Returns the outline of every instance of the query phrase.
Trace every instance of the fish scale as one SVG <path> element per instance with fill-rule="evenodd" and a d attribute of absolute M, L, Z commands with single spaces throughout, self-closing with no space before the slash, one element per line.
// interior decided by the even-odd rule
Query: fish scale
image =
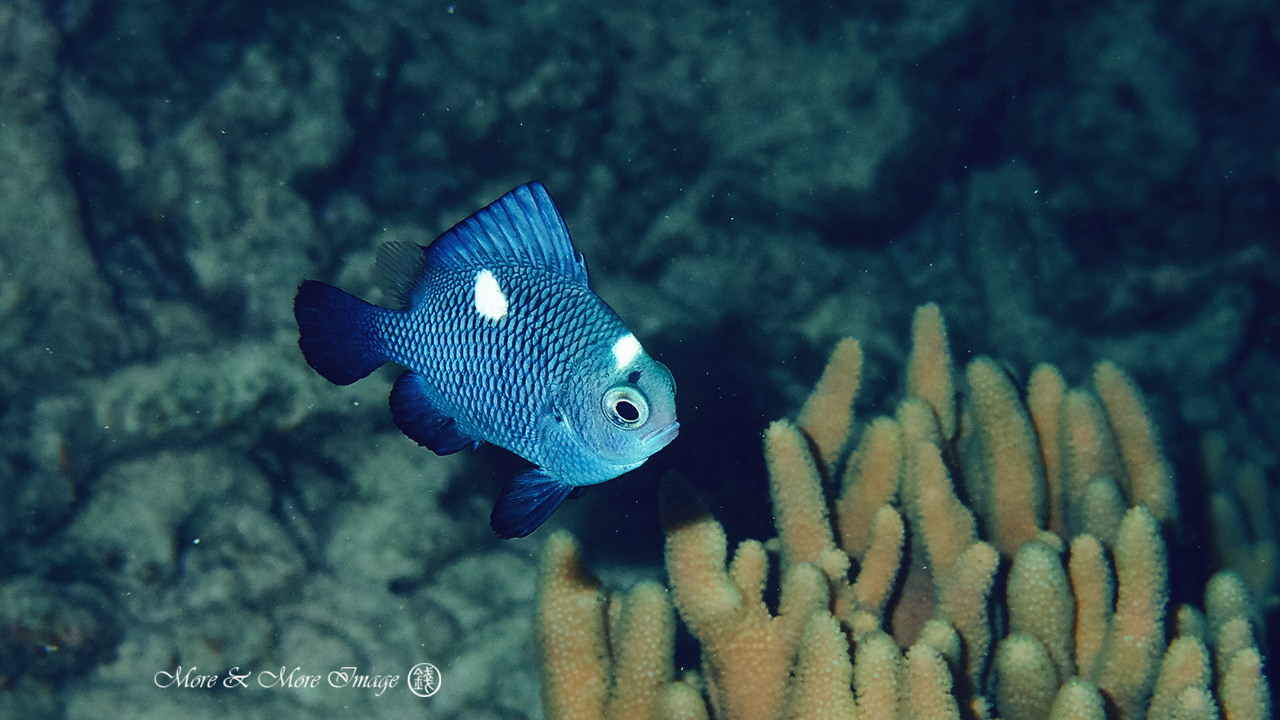
<path fill-rule="evenodd" d="M 308 364 L 328 380 L 345 385 L 366 376 L 383 363 L 394 362 L 406 368 L 393 387 L 390 402 L 394 423 L 410 438 L 441 455 L 488 442 L 509 449 L 535 465 L 512 479 L 497 499 L 489 522 L 502 538 L 530 534 L 568 497 L 637 467 L 676 437 L 675 383 L 666 367 L 646 353 L 618 316 L 588 287 L 585 263 L 573 247 L 562 218 L 543 185 L 523 184 L 453 227 L 428 246 L 390 243 L 379 250 L 379 269 L 403 307 L 376 307 L 322 282 L 304 281 L 294 301 L 301 349 Z"/>
<path fill-rule="evenodd" d="M 469 298 L 444 296 L 409 315 L 396 316 L 399 323 L 407 329 L 395 334 L 401 346 L 391 348 L 391 359 L 424 376 L 441 394 L 437 399 L 453 415 L 470 414 L 475 424 L 494 426 L 496 435 L 488 439 L 538 463 L 541 449 L 528 443 L 535 434 L 532 425 L 535 411 L 547 404 L 551 379 L 566 370 L 557 361 L 576 355 L 581 347 L 600 344 L 626 331 L 621 322 L 597 323 L 590 329 L 582 319 L 592 313 L 591 301 L 600 302 L 594 295 L 581 295 L 578 303 L 557 302 L 557 292 L 565 292 L 552 281 L 536 281 L 536 272 L 523 272 L 521 278 L 504 278 L 500 272 L 498 282 L 524 280 L 521 292 L 511 296 L 512 314 L 495 324 L 485 320 L 470 308 Z M 550 326 L 552 344 L 565 343 L 568 353 L 541 358 L 530 345 L 531 327 L 538 319 L 563 315 L 569 320 Z M 418 344 L 422 351 L 414 353 L 410 337 L 432 338 L 432 342 Z M 466 280 L 456 277 L 443 284 L 457 286 Z M 519 418 L 526 422 L 500 423 L 505 418 Z M 460 377 L 464 382 L 447 382 Z"/>

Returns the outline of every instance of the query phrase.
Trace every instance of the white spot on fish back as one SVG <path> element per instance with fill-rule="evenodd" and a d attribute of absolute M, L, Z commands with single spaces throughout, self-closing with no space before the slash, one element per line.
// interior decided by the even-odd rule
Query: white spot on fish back
<path fill-rule="evenodd" d="M 612 352 L 615 358 L 616 364 L 616 369 L 620 370 L 631 364 L 643 351 L 639 342 L 633 334 L 629 333 L 617 339 L 612 348 Z"/>
<path fill-rule="evenodd" d="M 493 273 L 487 269 L 483 269 L 476 274 L 474 290 L 474 303 L 476 311 L 486 319 L 494 321 L 500 320 L 508 314 L 508 300 Z"/>

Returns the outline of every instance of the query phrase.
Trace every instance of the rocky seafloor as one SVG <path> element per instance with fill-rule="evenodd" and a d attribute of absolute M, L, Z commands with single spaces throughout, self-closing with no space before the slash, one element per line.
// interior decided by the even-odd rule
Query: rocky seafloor
<path fill-rule="evenodd" d="M 1071 382 L 1085 382 L 1095 359 L 1113 359 L 1142 385 L 1179 476 L 1184 523 L 1172 540 L 1175 599 L 1195 602 L 1214 561 L 1205 520 L 1200 443 L 1206 432 L 1226 439 L 1231 457 L 1262 467 L 1276 499 L 1280 414 L 1280 7 L 1265 0 L 1072 3 L 881 1 L 867 3 L 287 2 L 0 0 L 0 640 L 0 717 L 540 718 L 531 624 L 539 538 L 500 542 L 487 527 L 492 499 L 521 462 L 498 449 L 438 458 L 398 433 L 385 406 L 392 370 L 342 389 L 328 384 L 302 362 L 290 303 L 301 279 L 323 279 L 377 303 L 372 267 L 377 246 L 391 239 L 425 242 L 516 184 L 540 178 L 558 201 L 599 292 L 677 377 L 681 437 L 639 470 L 568 504 L 547 525 L 572 529 L 607 580 L 661 575 L 656 479 L 677 469 L 707 493 L 732 537 L 771 535 L 759 438 L 767 420 L 793 412 L 838 338 L 859 337 L 866 355 L 864 406 L 882 410 L 899 392 L 911 309 L 934 300 L 945 312 L 958 362 L 989 353 L 1021 380 L 1037 361 L 1055 362 Z M 422 661 L 442 669 L 441 691 L 423 700 L 404 688 L 261 687 L 281 671 L 400 676 Z M 250 672 L 246 687 L 159 687 L 179 667 L 206 675 Z"/>

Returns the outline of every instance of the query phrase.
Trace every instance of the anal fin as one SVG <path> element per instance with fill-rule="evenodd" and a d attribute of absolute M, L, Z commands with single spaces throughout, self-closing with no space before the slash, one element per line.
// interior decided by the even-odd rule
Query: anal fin
<path fill-rule="evenodd" d="M 439 455 L 451 454 L 468 447 L 478 448 L 483 441 L 469 436 L 459 430 L 454 419 L 440 411 L 431 401 L 423 376 L 407 370 L 396 380 L 390 395 L 390 404 L 394 423 L 406 436 Z"/>
<path fill-rule="evenodd" d="M 513 477 L 498 497 L 491 515 L 490 524 L 497 534 L 504 539 L 524 537 L 536 530 L 563 502 L 574 491 L 574 486 L 551 477 L 540 469 L 533 469 Z"/>

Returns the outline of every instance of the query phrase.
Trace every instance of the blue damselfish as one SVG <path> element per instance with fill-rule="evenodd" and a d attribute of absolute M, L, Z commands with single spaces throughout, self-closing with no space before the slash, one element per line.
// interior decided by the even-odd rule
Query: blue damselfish
<path fill-rule="evenodd" d="M 391 390 L 390 405 L 395 424 L 410 438 L 440 455 L 489 442 L 508 449 L 536 465 L 512 479 L 497 499 L 489 522 L 501 537 L 523 537 L 537 529 L 562 502 L 586 486 L 609 480 L 637 467 L 676 437 L 675 383 L 667 368 L 647 354 L 616 313 L 589 288 L 585 261 L 574 248 L 564 222 L 544 186 L 536 182 L 520 186 L 464 220 L 426 246 L 390 242 L 379 248 L 378 272 L 399 298 L 400 309 L 377 307 L 323 282 L 305 280 L 293 303 L 304 359 L 321 375 L 335 384 L 349 385 L 390 361 L 406 368 Z"/>

